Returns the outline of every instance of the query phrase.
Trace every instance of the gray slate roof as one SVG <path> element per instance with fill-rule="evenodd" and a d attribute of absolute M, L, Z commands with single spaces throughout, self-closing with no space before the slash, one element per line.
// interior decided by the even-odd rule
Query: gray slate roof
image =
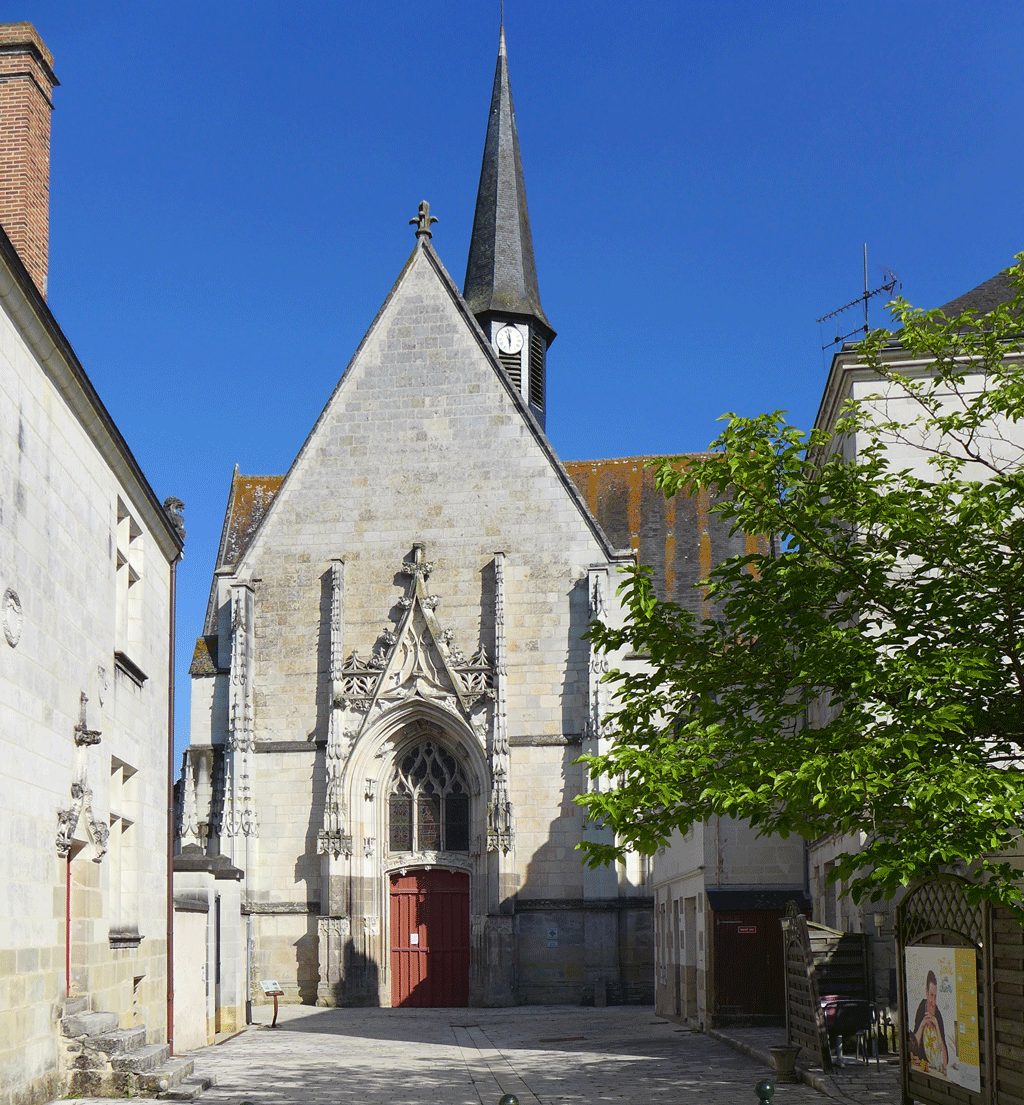
<path fill-rule="evenodd" d="M 941 309 L 945 315 L 958 314 L 972 308 L 980 313 L 988 313 L 1000 305 L 1013 299 L 1016 293 L 1007 276 L 1007 272 L 1003 271 L 969 291 L 942 306 Z"/>
<path fill-rule="evenodd" d="M 476 317 L 493 312 L 533 317 L 554 337 L 554 332 L 541 306 L 516 124 L 510 85 L 504 35 L 502 27 L 463 297 Z"/>

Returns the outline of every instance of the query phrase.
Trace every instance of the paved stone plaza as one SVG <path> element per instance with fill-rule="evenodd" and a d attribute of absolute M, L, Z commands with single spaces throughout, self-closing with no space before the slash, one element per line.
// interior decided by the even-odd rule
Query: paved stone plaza
<path fill-rule="evenodd" d="M 769 1073 L 763 1065 L 702 1034 L 694 1033 L 654 1015 L 651 1007 L 521 1007 L 509 1009 L 323 1009 L 289 1005 L 281 1009 L 277 1028 L 252 1027 L 222 1044 L 194 1051 L 196 1075 L 217 1079 L 200 1100 L 204 1103 L 299 1105 L 496 1105 L 503 1093 L 515 1094 L 522 1105 L 547 1105 L 558 1102 L 615 1102 L 623 1105 L 692 1102 L 702 1105 L 758 1105 L 754 1085 Z M 775 1105 L 795 1105 L 825 1100 L 815 1089 L 798 1084 L 777 1086 Z M 260 1006 L 253 1015 L 269 1024 L 270 1011 Z"/>

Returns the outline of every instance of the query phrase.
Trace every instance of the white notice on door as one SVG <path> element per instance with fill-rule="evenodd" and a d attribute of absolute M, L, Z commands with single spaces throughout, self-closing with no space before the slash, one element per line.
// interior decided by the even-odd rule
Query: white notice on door
<path fill-rule="evenodd" d="M 419 941 L 419 937 L 418 933 L 411 933 L 409 939 L 410 945 L 418 945 Z"/>

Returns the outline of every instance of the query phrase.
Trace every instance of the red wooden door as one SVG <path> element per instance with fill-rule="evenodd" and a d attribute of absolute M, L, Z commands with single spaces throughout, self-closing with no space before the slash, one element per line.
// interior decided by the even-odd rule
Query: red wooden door
<path fill-rule="evenodd" d="M 469 948 L 469 875 L 433 870 L 391 876 L 390 899 L 390 921 L 392 1006 L 421 1007 L 459 1007 L 468 1005 Z"/>
<path fill-rule="evenodd" d="M 715 1011 L 720 1015 L 777 1016 L 785 1012 L 785 956 L 780 919 L 785 913 L 780 910 L 734 911 L 714 912 Z"/>

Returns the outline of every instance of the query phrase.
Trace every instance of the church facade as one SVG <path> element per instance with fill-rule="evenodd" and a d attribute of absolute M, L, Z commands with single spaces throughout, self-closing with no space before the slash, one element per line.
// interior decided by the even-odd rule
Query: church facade
<path fill-rule="evenodd" d="M 592 617 L 617 618 L 615 573 L 638 554 L 656 565 L 661 588 L 680 593 L 697 574 L 710 542 L 707 512 L 687 504 L 675 520 L 637 457 L 562 466 L 544 433 L 546 354 L 556 334 L 541 308 L 503 37 L 495 78 L 465 290 L 459 292 L 432 246 L 429 206 L 421 204 L 414 250 L 286 476 L 234 475 L 205 624 L 194 655 L 191 736 L 178 789 L 181 868 L 219 861 L 240 872 L 245 970 L 214 1002 L 232 1017 L 272 979 L 290 1001 L 388 1006 L 652 1001 L 653 994 L 652 892 L 645 862 L 589 872 L 574 846 L 602 828 L 587 824 L 573 799 L 590 785 L 576 758 L 598 746 L 608 690 L 599 682 L 610 661 L 592 653 L 584 635 Z"/>

